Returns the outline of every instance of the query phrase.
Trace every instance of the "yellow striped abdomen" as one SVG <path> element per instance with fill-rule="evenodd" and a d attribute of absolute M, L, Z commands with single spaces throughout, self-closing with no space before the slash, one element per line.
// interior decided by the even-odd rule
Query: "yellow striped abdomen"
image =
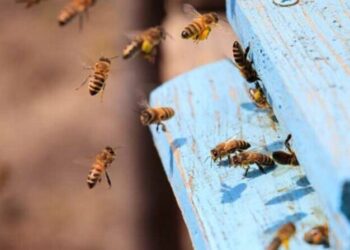
<path fill-rule="evenodd" d="M 87 183 L 89 188 L 93 188 L 100 179 L 102 174 L 105 169 L 105 167 L 102 163 L 97 161 L 93 164 L 91 169 L 88 175 L 87 179 Z"/>
<path fill-rule="evenodd" d="M 102 74 L 98 73 L 96 73 L 90 78 L 88 88 L 91 95 L 95 95 L 99 93 L 104 86 L 105 84 L 106 76 Z"/>
<path fill-rule="evenodd" d="M 77 11 L 76 5 L 74 2 L 70 2 L 61 10 L 58 16 L 58 22 L 60 26 L 62 26 L 66 24 L 71 20 L 78 14 L 78 9 Z"/>
<path fill-rule="evenodd" d="M 185 27 L 181 34 L 181 37 L 184 39 L 188 39 L 192 38 L 196 40 L 199 36 L 205 29 L 206 28 L 204 24 L 198 20 L 194 20 L 192 23 Z"/>

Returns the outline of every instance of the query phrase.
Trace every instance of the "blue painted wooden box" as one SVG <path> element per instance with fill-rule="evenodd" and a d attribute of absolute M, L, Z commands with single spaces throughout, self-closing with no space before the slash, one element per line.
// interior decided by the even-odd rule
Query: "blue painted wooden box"
<path fill-rule="evenodd" d="M 297 233 L 290 243 L 290 249 L 320 249 L 324 247 L 312 247 L 303 242 L 303 233 L 313 226 L 328 222 L 331 230 L 331 249 L 350 249 L 350 57 L 350 1 L 302 0 L 295 6 L 279 7 L 270 0 L 227 0 L 227 17 L 245 46 L 250 45 L 255 65 L 279 123 L 274 122 L 269 113 L 257 109 L 248 97 L 247 84 L 230 61 L 224 60 L 197 69 L 171 80 L 151 93 L 151 105 L 170 106 L 176 110 L 176 116 L 166 123 L 168 132 L 160 134 L 151 126 L 155 144 L 163 162 L 164 168 L 188 227 L 194 247 L 198 249 L 264 249 L 279 226 L 288 221 L 293 221 L 297 227 Z M 292 143 L 302 167 L 280 166 L 264 175 L 252 167 L 247 178 L 242 179 L 243 169 L 223 166 L 218 166 L 207 159 L 211 148 L 220 142 L 232 137 L 245 139 L 252 143 L 252 148 L 268 152 L 283 148 L 283 141 L 289 132 L 293 135 Z M 232 46 L 232 41 L 228 41 L 227 46 Z"/>

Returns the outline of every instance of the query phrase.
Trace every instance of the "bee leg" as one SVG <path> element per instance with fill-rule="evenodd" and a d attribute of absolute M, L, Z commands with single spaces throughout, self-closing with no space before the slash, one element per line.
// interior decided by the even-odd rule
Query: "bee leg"
<path fill-rule="evenodd" d="M 256 164 L 261 172 L 265 174 L 266 174 L 266 172 L 264 168 L 258 163 L 256 163 Z"/>
<path fill-rule="evenodd" d="M 212 28 L 208 27 L 206 28 L 199 34 L 198 39 L 199 40 L 206 40 L 208 37 L 211 31 L 211 29 Z"/>
<path fill-rule="evenodd" d="M 250 166 L 249 165 L 245 167 L 245 172 L 243 176 L 243 178 L 247 177 L 247 176 Z"/>
<path fill-rule="evenodd" d="M 102 104 L 103 100 L 103 97 L 106 84 L 104 84 L 102 88 L 101 93 L 100 101 Z"/>
<path fill-rule="evenodd" d="M 160 124 L 162 127 L 162 131 L 165 132 L 166 132 L 166 127 L 164 123 L 160 123 Z"/>
<path fill-rule="evenodd" d="M 292 136 L 293 135 L 289 134 L 286 139 L 285 142 L 285 146 L 290 153 L 293 153 L 293 150 L 292 152 L 291 147 L 289 141 L 291 140 Z"/>
<path fill-rule="evenodd" d="M 83 28 L 83 15 L 81 14 L 79 14 L 79 25 L 78 23 L 79 27 L 79 31 L 81 32 Z"/>
<path fill-rule="evenodd" d="M 85 85 L 90 77 L 90 74 L 82 83 L 80 86 L 75 89 L 75 90 L 79 90 L 83 85 Z"/>
<path fill-rule="evenodd" d="M 109 185 L 109 187 L 110 189 L 112 185 L 111 180 L 109 176 L 107 171 L 105 171 L 105 173 L 108 185 Z"/>
<path fill-rule="evenodd" d="M 160 123 L 157 123 L 156 130 L 158 133 L 159 131 L 159 129 Z"/>

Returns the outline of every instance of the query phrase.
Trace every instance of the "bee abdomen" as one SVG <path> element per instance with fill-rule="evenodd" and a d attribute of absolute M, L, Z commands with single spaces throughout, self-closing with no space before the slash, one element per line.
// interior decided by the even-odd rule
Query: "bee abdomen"
<path fill-rule="evenodd" d="M 78 12 L 73 4 L 69 4 L 59 13 L 58 20 L 59 25 L 62 26 L 66 24 L 78 14 Z"/>
<path fill-rule="evenodd" d="M 247 64 L 247 61 L 244 54 L 243 50 L 240 45 L 236 40 L 233 45 L 233 57 L 237 65 L 241 68 L 245 68 Z"/>
<path fill-rule="evenodd" d="M 262 155 L 262 158 L 260 163 L 263 165 L 268 166 L 274 166 L 275 164 L 274 160 L 270 157 L 266 155 Z"/>
<path fill-rule="evenodd" d="M 238 143 L 238 149 L 242 149 L 243 150 L 247 149 L 251 146 L 250 143 L 247 142 L 242 140 L 237 141 Z"/>
<path fill-rule="evenodd" d="M 186 39 L 190 38 L 199 34 L 202 29 L 201 25 L 197 22 L 193 22 L 186 27 L 185 27 L 181 34 L 182 38 Z"/>
<path fill-rule="evenodd" d="M 137 40 L 133 40 L 129 45 L 127 45 L 123 51 L 123 59 L 127 59 L 133 56 L 138 52 L 140 51 L 141 46 L 142 42 Z"/>
<path fill-rule="evenodd" d="M 96 74 L 94 74 L 94 75 L 90 81 L 89 84 L 89 91 L 91 95 L 95 95 L 100 92 L 103 87 L 105 83 L 105 79 L 102 75 Z"/>
<path fill-rule="evenodd" d="M 160 120 L 165 120 L 169 119 L 174 116 L 175 112 L 172 108 L 166 107 L 162 108 L 161 107 L 161 112 L 164 113 L 160 115 Z"/>
<path fill-rule="evenodd" d="M 91 169 L 87 178 L 87 183 L 89 188 L 93 188 L 96 184 L 97 182 L 100 178 L 102 171 L 103 170 L 99 170 L 101 169 L 95 167 L 95 164 L 92 169 Z"/>

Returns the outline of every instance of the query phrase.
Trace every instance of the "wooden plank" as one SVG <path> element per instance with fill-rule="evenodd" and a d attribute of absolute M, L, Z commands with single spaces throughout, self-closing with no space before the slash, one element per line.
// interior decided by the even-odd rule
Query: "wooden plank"
<path fill-rule="evenodd" d="M 350 132 L 350 84 L 350 2 L 341 0 L 300 1 L 297 5 L 290 7 L 278 7 L 270 1 L 260 0 L 227 0 L 227 15 L 236 32 L 246 46 L 250 43 L 255 65 L 271 100 L 276 115 L 281 125 L 293 133 L 295 149 L 301 162 L 305 166 L 305 170 L 312 184 L 319 193 L 330 218 L 331 228 L 334 234 L 333 243 L 338 249 L 350 249 Z"/>
<path fill-rule="evenodd" d="M 231 62 L 225 60 L 202 67 L 167 82 L 151 93 L 151 106 L 172 106 L 175 110 L 177 115 L 166 123 L 168 132 L 156 132 L 154 125 L 150 127 L 156 147 L 160 155 L 164 168 L 188 227 L 195 249 L 264 249 L 279 226 L 287 221 L 296 222 L 298 233 L 291 243 L 291 249 L 310 249 L 310 246 L 302 241 L 303 234 L 308 228 L 326 221 L 316 194 L 309 184 L 301 167 L 281 166 L 263 176 L 253 165 L 246 179 L 242 179 L 243 169 L 225 166 L 217 166 L 207 159 L 210 149 L 220 142 L 233 136 L 246 139 L 258 150 L 269 151 L 280 149 L 286 134 L 273 122 L 268 114 L 259 110 L 251 103 L 243 80 Z"/>

